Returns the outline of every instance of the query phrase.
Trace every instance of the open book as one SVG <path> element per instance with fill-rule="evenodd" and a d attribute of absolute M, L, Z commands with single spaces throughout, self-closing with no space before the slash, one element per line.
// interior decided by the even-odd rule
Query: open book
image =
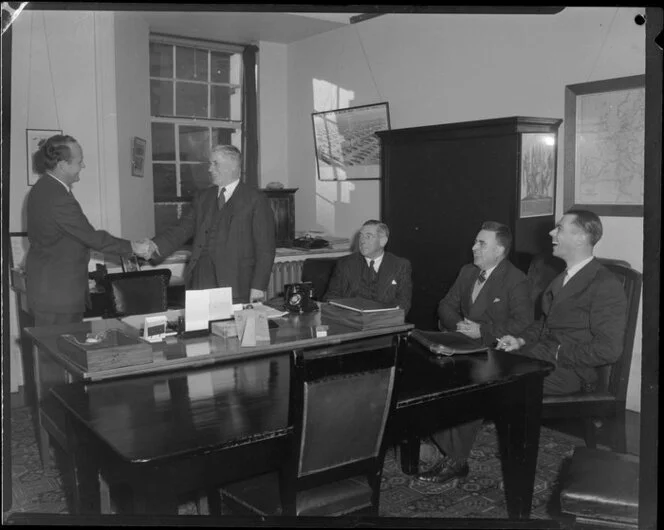
<path fill-rule="evenodd" d="M 355 297 L 351 298 L 335 299 L 329 301 L 330 304 L 339 307 L 362 313 L 388 311 L 398 309 L 398 305 L 390 305 L 375 301 L 359 297 Z"/>
<path fill-rule="evenodd" d="M 489 347 L 481 344 L 474 340 L 459 332 L 445 332 L 416 330 L 411 331 L 410 338 L 417 342 L 436 355 L 443 355 L 450 356 L 456 354 L 463 354 L 488 351 Z"/>

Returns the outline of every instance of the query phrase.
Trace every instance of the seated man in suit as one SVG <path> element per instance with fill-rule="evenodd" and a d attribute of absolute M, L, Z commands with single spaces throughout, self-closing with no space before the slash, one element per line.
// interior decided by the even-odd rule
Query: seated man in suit
<path fill-rule="evenodd" d="M 473 245 L 473 263 L 463 266 L 455 282 L 438 306 L 439 326 L 445 331 L 458 331 L 485 345 L 493 345 L 499 337 L 509 333 L 518 334 L 533 322 L 533 308 L 526 276 L 507 259 L 512 243 L 511 231 L 506 225 L 491 221 L 483 223 Z M 440 483 L 469 474 L 467 460 L 474 440 L 482 424 L 481 418 L 435 433 L 432 437 L 433 445 L 423 444 L 422 455 L 425 460 L 436 459 L 432 467 L 417 477 L 423 481 Z"/>
<path fill-rule="evenodd" d="M 596 367 L 616 362 L 621 354 L 627 316 L 627 302 L 623 287 L 618 279 L 593 256 L 593 250 L 603 233 L 602 223 L 598 216 L 592 212 L 573 208 L 566 213 L 551 232 L 554 255 L 564 260 L 567 268 L 552 281 L 545 291 L 542 300 L 542 317 L 521 333 L 510 333 L 500 339 L 498 347 L 506 351 L 516 351 L 522 355 L 555 363 L 556 369 L 544 379 L 543 394 L 556 395 L 570 394 L 583 390 L 593 390 L 598 378 Z"/>
<path fill-rule="evenodd" d="M 338 260 L 327 291 L 323 299 L 328 300 L 338 298 L 360 297 L 388 304 L 398 305 L 407 314 L 411 305 L 412 290 L 411 265 L 409 261 L 384 250 L 389 238 L 389 229 L 386 224 L 376 220 L 367 220 L 361 228 L 359 235 L 359 251 Z"/>

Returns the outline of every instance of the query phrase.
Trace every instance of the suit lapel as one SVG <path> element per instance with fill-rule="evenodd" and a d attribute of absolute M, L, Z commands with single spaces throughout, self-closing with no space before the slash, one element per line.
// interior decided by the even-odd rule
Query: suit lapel
<path fill-rule="evenodd" d="M 392 255 L 385 252 L 378 273 L 378 284 L 377 286 L 378 292 L 384 292 L 395 278 L 395 261 Z"/>
<path fill-rule="evenodd" d="M 480 291 L 474 303 L 471 304 L 470 309 L 470 313 L 473 315 L 480 315 L 484 314 L 494 299 L 494 294 L 496 287 L 502 284 L 506 269 L 503 259 L 493 271 L 490 276 L 486 279 L 485 284 Z M 472 301 L 472 291 L 480 271 L 478 268 L 469 291 L 470 293 L 468 299 Z"/>
<path fill-rule="evenodd" d="M 551 292 L 551 287 L 552 281 L 545 291 L 542 303 L 542 308 L 544 312 L 548 314 L 550 310 L 557 306 L 586 288 L 591 282 L 595 276 L 600 266 L 599 262 L 595 259 L 593 259 L 570 279 L 562 288 L 554 298 Z"/>

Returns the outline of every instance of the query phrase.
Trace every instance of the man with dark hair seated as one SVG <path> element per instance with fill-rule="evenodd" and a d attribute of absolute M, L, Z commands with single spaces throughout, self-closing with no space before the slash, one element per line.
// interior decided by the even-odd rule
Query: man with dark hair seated
<path fill-rule="evenodd" d="M 328 288 L 323 299 L 328 300 L 340 298 L 360 297 L 391 305 L 396 304 L 407 314 L 411 305 L 412 290 L 411 265 L 409 261 L 384 250 L 389 238 L 389 229 L 386 224 L 376 220 L 367 220 L 359 231 L 359 251 L 339 259 L 337 263 Z"/>
<path fill-rule="evenodd" d="M 473 245 L 473 263 L 463 266 L 455 282 L 438 306 L 439 327 L 445 331 L 457 331 L 485 345 L 493 346 L 497 338 L 507 334 L 519 334 L 533 322 L 533 306 L 525 274 L 514 266 L 507 258 L 511 247 L 512 237 L 509 227 L 498 222 L 488 221 L 482 225 Z M 467 460 L 474 440 L 482 424 L 481 418 L 437 432 L 432 437 L 433 444 L 423 444 L 421 453 L 424 460 L 435 460 L 432 467 L 417 477 L 423 481 L 440 483 L 469 474 Z"/>

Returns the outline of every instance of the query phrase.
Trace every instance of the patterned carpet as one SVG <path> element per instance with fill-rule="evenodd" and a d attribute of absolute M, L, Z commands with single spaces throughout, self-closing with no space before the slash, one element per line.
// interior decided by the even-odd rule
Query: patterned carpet
<path fill-rule="evenodd" d="M 495 427 L 490 422 L 481 429 L 471 454 L 469 476 L 443 485 L 423 483 L 401 472 L 399 463 L 394 450 L 388 451 L 384 469 L 380 503 L 380 515 L 387 517 L 462 517 L 503 518 L 507 516 Z M 68 483 L 55 466 L 48 470 L 42 470 L 31 412 L 27 407 L 12 409 L 11 429 L 12 473 L 12 505 L 10 511 L 3 513 L 3 523 L 12 512 L 55 513 L 68 514 L 66 493 L 63 484 Z M 584 444 L 580 439 L 542 427 L 534 495 L 532 517 L 540 519 L 558 519 L 556 481 L 565 458 L 571 455 L 575 446 Z M 206 506 L 199 507 L 193 502 L 185 502 L 180 506 L 179 514 L 206 513 Z"/>

